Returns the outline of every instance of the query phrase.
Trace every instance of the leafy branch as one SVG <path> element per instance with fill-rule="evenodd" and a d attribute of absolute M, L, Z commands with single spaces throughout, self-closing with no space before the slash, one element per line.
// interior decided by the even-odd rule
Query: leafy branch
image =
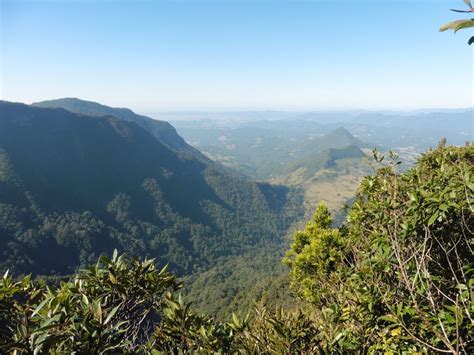
<path fill-rule="evenodd" d="M 472 19 L 466 19 L 458 20 L 445 24 L 444 25 L 440 27 L 440 32 L 443 32 L 449 30 L 453 30 L 455 34 L 458 31 L 462 29 L 474 27 L 474 18 L 470 18 Z M 450 10 L 456 12 L 461 13 L 474 13 L 474 8 L 472 4 L 471 0 L 464 0 L 469 9 L 467 10 L 462 10 L 452 9 Z M 474 36 L 469 39 L 468 44 L 471 45 L 474 41 Z"/>

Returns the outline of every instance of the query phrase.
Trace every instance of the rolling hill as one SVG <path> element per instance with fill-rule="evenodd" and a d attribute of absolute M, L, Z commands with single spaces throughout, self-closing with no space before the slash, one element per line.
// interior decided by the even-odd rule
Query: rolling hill
<path fill-rule="evenodd" d="M 340 144 L 341 148 L 328 148 L 308 156 L 301 159 L 298 159 L 290 163 L 284 168 L 280 174 L 284 176 L 289 176 L 293 174 L 300 174 L 300 184 L 310 179 L 319 171 L 323 169 L 337 168 L 337 161 L 345 159 L 352 159 L 359 160 L 367 155 L 356 145 L 348 145 Z M 353 143 L 358 143 L 357 140 L 352 140 Z M 320 144 L 320 147 L 325 146 L 324 144 Z"/>
<path fill-rule="evenodd" d="M 186 140 L 211 158 L 223 164 L 255 178 L 263 181 L 277 178 L 295 168 L 295 164 L 305 159 L 309 159 L 326 150 L 346 148 L 350 146 L 361 148 L 373 148 L 371 144 L 360 140 L 343 127 L 337 127 L 329 130 L 320 125 L 310 125 L 303 121 L 296 123 L 288 121 L 257 121 L 243 123 L 236 127 L 229 124 L 225 125 L 214 124 L 214 125 L 182 123 L 178 130 Z"/>

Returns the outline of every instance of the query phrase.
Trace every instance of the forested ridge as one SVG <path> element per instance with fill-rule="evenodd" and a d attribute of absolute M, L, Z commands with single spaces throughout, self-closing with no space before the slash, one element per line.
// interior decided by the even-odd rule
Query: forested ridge
<path fill-rule="evenodd" d="M 122 120 L 135 123 L 147 131 L 170 149 L 182 153 L 188 153 L 203 157 L 199 152 L 187 144 L 177 133 L 174 127 L 166 121 L 155 120 L 145 116 L 137 114 L 131 110 L 126 108 L 115 108 L 103 105 L 95 102 L 83 100 L 76 98 L 63 98 L 61 99 L 51 100 L 33 103 L 32 106 L 47 108 L 62 108 L 72 112 L 90 116 L 114 116 Z"/>
<path fill-rule="evenodd" d="M 300 213 L 300 193 L 296 190 L 253 181 L 191 154 L 182 154 L 182 149 L 171 149 L 171 142 L 164 144 L 160 135 L 155 135 L 134 122 L 113 116 L 91 116 L 75 113 L 59 108 L 42 108 L 7 102 L 0 102 L 0 217 L 1 249 L 0 268 L 17 274 L 52 275 L 67 275 L 92 262 L 102 253 L 110 254 L 115 249 L 139 256 L 155 257 L 160 265 L 170 264 L 172 270 L 182 276 L 217 264 L 220 259 L 266 245 L 280 245 L 285 231 Z"/>
<path fill-rule="evenodd" d="M 140 260 L 114 252 L 110 258 L 102 256 L 96 264 L 82 271 L 58 287 L 48 287 L 27 277 L 17 281 L 7 272 L 0 282 L 0 347 L 6 351 L 35 352 L 53 352 L 72 351 L 84 353 L 137 352 L 157 354 L 170 352 L 189 353 L 390 353 L 470 353 L 474 350 L 473 245 L 474 148 L 471 143 L 463 147 L 447 147 L 442 141 L 437 148 L 424 154 L 413 168 L 403 173 L 397 173 L 398 159 L 394 154 L 385 157 L 375 152 L 372 161 L 377 173 L 362 180 L 346 221 L 341 227 L 334 228 L 329 210 L 322 203 L 304 229 L 294 234 L 291 246 L 284 259 L 289 271 L 289 282 L 283 287 L 291 287 L 300 304 L 292 307 L 276 307 L 260 305 L 246 317 L 232 316 L 229 322 L 219 322 L 208 316 L 199 314 L 178 294 L 182 285 L 165 269 L 158 269 L 154 260 Z"/>

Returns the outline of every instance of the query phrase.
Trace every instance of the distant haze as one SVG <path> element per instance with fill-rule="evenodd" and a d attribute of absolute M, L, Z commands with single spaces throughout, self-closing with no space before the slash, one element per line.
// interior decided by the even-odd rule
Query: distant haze
<path fill-rule="evenodd" d="M 340 110 L 302 111 L 270 111 L 272 110 L 261 111 L 162 111 L 140 112 L 153 118 L 172 122 L 177 121 L 209 120 L 212 121 L 244 121 L 267 120 L 306 119 L 311 119 L 317 121 L 319 117 L 326 121 L 336 120 L 345 121 L 364 115 L 377 115 L 381 117 L 387 116 L 392 118 L 395 116 L 418 116 L 433 113 L 449 113 L 447 114 L 461 113 L 472 116 L 473 120 L 473 130 L 474 128 L 474 107 L 467 107 L 465 108 L 428 108 L 413 110 L 350 110 L 344 111 Z"/>

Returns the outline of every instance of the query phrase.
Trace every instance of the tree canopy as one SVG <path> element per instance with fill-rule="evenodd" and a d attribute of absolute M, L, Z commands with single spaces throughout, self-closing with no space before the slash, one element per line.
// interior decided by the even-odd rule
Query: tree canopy
<path fill-rule="evenodd" d="M 339 228 L 333 228 L 331 215 L 325 205 L 319 205 L 304 230 L 295 233 L 291 247 L 283 261 L 290 267 L 291 287 L 304 304 L 295 310 L 260 306 L 247 317 L 230 316 L 230 322 L 219 322 L 210 317 L 197 314 L 178 293 L 181 285 L 166 269 L 158 269 L 153 259 L 142 261 L 114 252 L 111 258 L 102 256 L 95 265 L 79 272 L 71 280 L 52 285 L 26 277 L 16 281 L 7 272 L 0 282 L 0 350 L 5 352 L 38 353 L 74 351 L 79 353 L 138 352 L 157 354 L 165 352 L 199 353 L 345 353 L 359 351 L 366 353 L 472 353 L 474 344 L 474 276 L 474 219 L 474 146 L 446 147 L 443 141 L 438 148 L 421 156 L 415 167 L 401 175 L 395 171 L 399 161 L 393 153 L 385 164 L 384 157 L 375 152 L 373 162 L 376 173 L 363 179 L 345 224 Z"/>

